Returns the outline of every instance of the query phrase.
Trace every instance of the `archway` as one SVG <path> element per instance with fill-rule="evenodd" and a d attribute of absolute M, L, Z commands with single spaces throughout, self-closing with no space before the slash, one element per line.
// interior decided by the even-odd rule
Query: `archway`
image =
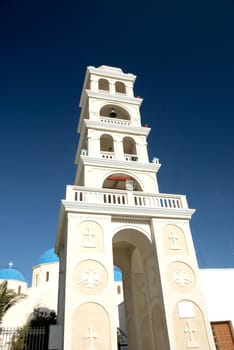
<path fill-rule="evenodd" d="M 151 280 L 147 266 L 152 258 L 153 254 L 153 247 L 148 237 L 144 233 L 132 228 L 125 228 L 115 234 L 113 238 L 113 263 L 121 269 L 123 278 L 124 305 L 125 321 L 126 329 L 123 330 L 127 333 L 128 350 L 138 350 L 142 349 L 147 350 L 154 350 L 154 339 L 152 325 L 152 316 L 153 304 L 150 295 L 150 289 L 152 285 Z M 123 328 L 122 324 L 119 325 Z"/>
<path fill-rule="evenodd" d="M 138 181 L 134 178 L 129 176 L 129 175 L 122 173 L 116 173 L 108 176 L 104 181 L 102 187 L 103 188 L 113 189 L 122 190 L 130 189 L 136 191 L 142 191 L 142 188 Z"/>
<path fill-rule="evenodd" d="M 130 116 L 128 112 L 123 108 L 119 106 L 112 104 L 108 105 L 105 105 L 101 108 L 99 114 L 101 115 L 99 116 L 105 117 L 121 119 L 126 120 L 130 120 Z"/>

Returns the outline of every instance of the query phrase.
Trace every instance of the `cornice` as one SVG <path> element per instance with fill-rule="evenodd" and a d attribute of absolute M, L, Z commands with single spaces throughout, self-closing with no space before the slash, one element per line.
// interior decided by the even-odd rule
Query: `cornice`
<path fill-rule="evenodd" d="M 71 201 L 62 200 L 62 204 L 66 212 L 74 212 L 95 214 L 110 215 L 113 217 L 123 217 L 131 219 L 138 218 L 149 218 L 153 219 L 154 218 L 185 219 L 189 220 L 192 216 L 196 209 L 189 209 L 155 208 L 151 208 L 131 206 L 125 206 L 117 205 L 119 206 L 109 204 L 107 205 L 87 203 L 69 202 Z"/>
<path fill-rule="evenodd" d="M 88 68 L 87 66 L 87 72 L 88 70 L 89 74 L 93 74 L 97 76 L 105 77 L 109 77 L 114 79 L 118 79 L 128 81 L 130 81 L 134 83 L 137 76 L 131 73 L 125 73 L 120 69 L 115 69 L 115 67 L 107 67 L 106 70 L 104 66 L 101 66 L 104 68 L 98 67 L 89 66 Z"/>
<path fill-rule="evenodd" d="M 96 121 L 92 120 L 84 119 L 85 124 L 87 128 L 91 129 L 100 130 L 107 130 L 109 131 L 113 130 L 115 132 L 126 133 L 126 129 L 128 134 L 143 136 L 147 137 L 150 132 L 151 129 L 147 127 L 138 127 L 130 125 L 121 125 L 117 124 L 105 123 L 100 121 Z"/>
<path fill-rule="evenodd" d="M 83 166 L 87 166 L 87 165 L 91 166 L 100 167 L 102 168 L 108 166 L 109 169 L 115 169 L 127 170 L 131 171 L 135 170 L 153 173 L 157 172 L 161 166 L 161 164 L 157 163 L 144 163 L 129 161 L 129 162 L 116 159 L 110 160 L 112 159 L 95 158 L 87 156 L 81 156 L 80 159 L 82 163 Z"/>
<path fill-rule="evenodd" d="M 114 104 L 117 102 L 123 103 L 127 103 L 139 106 L 140 107 L 143 101 L 143 99 L 139 97 L 132 97 L 125 95 L 115 94 L 111 94 L 108 92 L 106 93 L 102 91 L 92 91 L 87 89 L 85 90 L 84 91 L 84 102 L 86 102 L 86 99 L 89 98 L 94 98 L 98 99 L 107 100 Z"/>

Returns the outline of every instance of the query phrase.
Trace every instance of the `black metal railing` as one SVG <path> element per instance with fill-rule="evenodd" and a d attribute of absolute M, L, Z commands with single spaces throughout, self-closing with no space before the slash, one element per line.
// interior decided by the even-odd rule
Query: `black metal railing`
<path fill-rule="evenodd" d="M 127 340 L 127 336 L 123 330 L 119 328 L 117 328 L 117 334 L 118 346 L 118 350 L 127 350 L 128 348 Z"/>
<path fill-rule="evenodd" d="M 24 326 L 19 328 L 13 327 L 8 327 L 0 328 L 0 350 L 48 350 L 48 343 L 49 331 L 48 327 L 35 327 L 31 328 L 31 327 Z"/>

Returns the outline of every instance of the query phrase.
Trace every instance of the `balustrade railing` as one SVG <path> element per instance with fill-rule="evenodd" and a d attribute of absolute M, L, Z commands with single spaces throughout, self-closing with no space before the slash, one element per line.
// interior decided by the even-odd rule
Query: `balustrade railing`
<path fill-rule="evenodd" d="M 186 197 L 182 195 L 154 194 L 155 195 L 138 192 L 119 190 L 102 189 L 98 190 L 94 189 L 84 189 L 83 187 L 75 186 L 67 186 L 66 197 L 66 201 L 74 201 L 80 203 L 107 205 L 126 206 L 130 206 L 150 208 L 156 208 L 179 209 L 187 209 L 188 207 Z"/>

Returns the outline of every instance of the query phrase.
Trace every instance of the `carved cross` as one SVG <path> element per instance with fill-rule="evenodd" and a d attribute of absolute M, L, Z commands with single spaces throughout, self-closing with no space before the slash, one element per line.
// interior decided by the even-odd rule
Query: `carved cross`
<path fill-rule="evenodd" d="M 85 336 L 84 337 L 87 341 L 88 339 L 89 345 L 88 349 L 95 349 L 94 346 L 94 340 L 98 338 L 98 334 L 94 331 L 94 327 L 89 325 L 88 330 Z"/>
<path fill-rule="evenodd" d="M 179 268 L 175 271 L 174 276 L 174 282 L 182 287 L 184 287 L 191 283 L 192 283 L 192 281 L 189 277 L 188 273 L 184 270 L 181 268 Z"/>
<path fill-rule="evenodd" d="M 100 273 L 91 267 L 87 269 L 89 270 L 82 273 L 80 281 L 80 284 L 89 288 L 94 288 L 102 284 L 102 282 L 101 278 Z"/>
<path fill-rule="evenodd" d="M 8 263 L 9 267 L 12 268 L 13 264 L 12 260 L 11 262 Z"/>
<path fill-rule="evenodd" d="M 86 241 L 84 243 L 84 247 L 87 247 L 92 248 L 96 247 L 95 243 L 92 238 L 96 236 L 94 232 L 93 233 L 92 229 L 88 228 L 83 232 L 83 236 L 87 237 Z"/>
<path fill-rule="evenodd" d="M 171 242 L 171 244 L 170 248 L 174 250 L 178 250 L 182 248 L 178 247 L 177 242 L 178 239 L 179 241 L 179 237 L 175 235 L 177 234 L 174 233 L 174 231 L 170 231 L 168 237 L 168 238 Z"/>
<path fill-rule="evenodd" d="M 198 341 L 197 343 L 194 339 L 194 336 L 192 336 L 196 333 L 196 329 L 192 328 L 191 324 L 188 322 L 190 321 L 186 322 L 186 327 L 184 331 L 187 335 L 188 333 L 189 340 L 187 344 L 187 348 L 198 348 L 199 346 Z"/>

